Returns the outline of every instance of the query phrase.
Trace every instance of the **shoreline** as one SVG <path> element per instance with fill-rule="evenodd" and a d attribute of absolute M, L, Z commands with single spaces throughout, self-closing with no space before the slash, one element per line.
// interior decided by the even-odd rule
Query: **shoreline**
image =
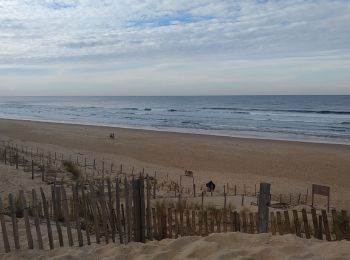
<path fill-rule="evenodd" d="M 29 122 L 38 123 L 46 123 L 68 125 L 84 126 L 99 127 L 104 127 L 120 129 L 125 129 L 145 131 L 161 132 L 177 134 L 199 135 L 208 136 L 221 137 L 237 139 L 241 139 L 269 141 L 284 142 L 309 143 L 314 144 L 337 145 L 350 146 L 350 141 L 345 143 L 343 142 L 338 142 L 330 140 L 329 141 L 323 140 L 315 140 L 304 138 L 297 139 L 279 138 L 274 138 L 262 137 L 253 135 L 227 134 L 221 134 L 212 132 L 202 129 L 195 129 L 187 128 L 189 129 L 181 128 L 174 128 L 164 129 L 152 127 L 147 127 L 127 126 L 114 124 L 105 124 L 77 122 L 66 121 L 44 120 L 31 119 L 19 118 L 12 118 L 0 117 L 0 121 L 3 120 L 8 120 Z"/>

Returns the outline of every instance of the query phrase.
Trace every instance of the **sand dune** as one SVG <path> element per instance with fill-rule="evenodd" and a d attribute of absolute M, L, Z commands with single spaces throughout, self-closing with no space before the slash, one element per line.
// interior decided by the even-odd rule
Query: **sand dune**
<path fill-rule="evenodd" d="M 252 235 L 240 233 L 222 233 L 220 234 L 213 234 L 206 237 L 186 237 L 175 239 L 168 239 L 160 241 L 153 241 L 145 244 L 137 243 L 131 243 L 127 246 L 114 244 L 85 246 L 81 248 L 77 247 L 56 249 L 51 251 L 28 250 L 24 250 L 14 253 L 0 255 L 0 259 L 63 259 L 82 259 L 86 260 L 93 259 L 116 259 L 120 260 L 125 259 L 160 259 L 158 260 L 168 259 L 262 259 L 270 260 L 277 259 L 350 259 L 350 243 L 345 241 L 337 242 L 325 242 L 313 240 L 307 240 L 298 238 L 293 235 L 277 236 L 272 236 L 268 234 Z"/>

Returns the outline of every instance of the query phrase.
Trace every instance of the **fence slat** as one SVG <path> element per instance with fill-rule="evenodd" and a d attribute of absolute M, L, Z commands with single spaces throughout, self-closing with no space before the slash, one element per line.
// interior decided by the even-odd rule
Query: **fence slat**
<path fill-rule="evenodd" d="M 11 251 L 9 242 L 8 237 L 6 225 L 3 212 L 4 212 L 3 204 L 1 198 L 0 199 L 0 219 L 2 231 L 3 240 L 5 249 L 6 254 L 7 253 Z"/>
<path fill-rule="evenodd" d="M 338 241 L 342 240 L 341 229 L 339 225 L 339 222 L 338 215 L 335 209 L 332 209 L 331 214 L 332 212 L 333 225 L 336 238 L 337 242 Z"/>
<path fill-rule="evenodd" d="M 191 235 L 195 235 L 197 234 L 196 225 L 196 211 L 194 210 L 192 210 L 192 227 L 191 231 L 192 231 Z"/>
<path fill-rule="evenodd" d="M 306 209 L 302 209 L 302 214 L 304 229 L 305 235 L 307 239 L 310 239 L 311 238 L 309 225 L 308 220 Z"/>
<path fill-rule="evenodd" d="M 13 227 L 14 241 L 15 245 L 15 249 L 20 249 L 19 237 L 18 230 L 18 225 L 16 215 L 16 211 L 13 200 L 13 196 L 11 192 L 8 196 L 9 206 L 11 215 L 11 219 Z"/>
<path fill-rule="evenodd" d="M 293 217 L 294 221 L 295 233 L 297 236 L 301 237 L 300 224 L 299 218 L 297 210 L 293 210 Z"/>
<path fill-rule="evenodd" d="M 278 232 L 280 235 L 284 235 L 284 231 L 282 221 L 281 212 L 279 211 L 278 210 L 276 214 L 277 216 L 277 222 Z"/>
<path fill-rule="evenodd" d="M 117 226 L 119 234 L 119 239 L 121 244 L 123 244 L 123 234 L 121 224 L 121 220 L 120 203 L 120 191 L 119 184 L 119 180 L 117 177 L 116 182 L 116 199 L 115 204 L 116 202 L 116 208 Z"/>
<path fill-rule="evenodd" d="M 322 215 L 324 230 L 326 235 L 326 239 L 327 241 L 331 241 L 331 238 L 329 226 L 327 214 L 326 210 L 322 210 Z"/>
<path fill-rule="evenodd" d="M 26 235 L 27 237 L 28 249 L 32 249 L 34 248 L 33 239 L 32 235 L 31 230 L 29 219 L 28 209 L 27 207 L 27 203 L 24 194 L 23 190 L 21 190 L 20 193 L 20 199 L 23 210 L 23 214 L 25 223 Z"/>
<path fill-rule="evenodd" d="M 317 209 L 313 208 L 311 210 L 313 224 L 314 230 L 314 237 L 319 239 L 319 226 L 317 218 L 316 210 Z"/>
<path fill-rule="evenodd" d="M 284 229 L 285 233 L 293 233 L 293 229 L 292 231 L 290 220 L 289 213 L 286 209 L 286 211 L 284 211 L 285 228 Z"/>
<path fill-rule="evenodd" d="M 349 220 L 346 210 L 342 210 L 341 213 L 343 218 L 344 224 L 344 236 L 346 240 L 350 240 L 350 233 Z"/>
<path fill-rule="evenodd" d="M 272 235 L 276 235 L 276 223 L 275 216 L 274 212 L 270 212 L 270 217 L 271 227 L 271 231 Z"/>
<path fill-rule="evenodd" d="M 109 216 L 111 228 L 112 241 L 115 242 L 115 234 L 116 230 L 114 218 L 114 210 L 112 200 L 112 187 L 110 178 L 108 176 L 107 180 L 108 196 L 108 208 L 107 212 Z"/>
<path fill-rule="evenodd" d="M 49 242 L 50 250 L 54 249 L 54 247 L 52 231 L 49 214 L 47 202 L 44 192 L 41 186 L 40 189 L 43 204 L 44 214 L 46 221 L 47 230 Z"/>
<path fill-rule="evenodd" d="M 87 244 L 89 245 L 91 244 L 89 228 L 88 208 L 88 202 L 87 198 L 85 194 L 85 186 L 83 186 L 81 190 L 82 195 L 82 199 L 84 219 L 85 230 L 86 234 Z"/>
<path fill-rule="evenodd" d="M 97 209 L 96 202 L 97 204 L 96 199 L 95 192 L 91 183 L 89 185 L 90 193 L 88 197 L 91 205 L 93 216 L 95 233 L 96 241 L 96 243 L 100 244 L 100 238 L 99 221 Z"/>
<path fill-rule="evenodd" d="M 67 230 L 67 233 L 69 244 L 70 247 L 74 245 L 73 239 L 70 222 L 69 212 L 68 207 L 68 203 L 65 189 L 62 185 L 61 188 L 63 203 L 63 213 L 66 226 Z"/>
<path fill-rule="evenodd" d="M 72 188 L 73 199 L 74 203 L 75 213 L 76 226 L 78 238 L 78 243 L 79 247 L 82 247 L 83 245 L 83 240 L 81 228 L 80 215 L 79 201 L 78 198 L 79 198 L 78 191 L 78 183 L 75 184 L 77 185 L 73 185 Z"/>
<path fill-rule="evenodd" d="M 38 244 L 39 249 L 43 249 L 43 243 L 40 226 L 39 213 L 37 199 L 37 195 L 35 189 L 32 189 L 32 199 L 33 203 L 34 221 L 36 229 Z"/>

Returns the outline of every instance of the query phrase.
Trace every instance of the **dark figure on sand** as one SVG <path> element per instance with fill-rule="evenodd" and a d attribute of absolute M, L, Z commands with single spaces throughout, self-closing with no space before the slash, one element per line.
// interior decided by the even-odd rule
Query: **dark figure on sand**
<path fill-rule="evenodd" d="M 209 192 L 211 192 L 215 190 L 215 184 L 211 181 L 210 181 L 206 184 L 206 188 L 207 187 Z"/>

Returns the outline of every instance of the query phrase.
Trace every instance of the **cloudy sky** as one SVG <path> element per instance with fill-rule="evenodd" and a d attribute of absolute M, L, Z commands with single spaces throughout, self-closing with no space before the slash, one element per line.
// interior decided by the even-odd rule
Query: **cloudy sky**
<path fill-rule="evenodd" d="M 350 94 L 350 0 L 319 0 L 308 1 L 294 0 L 223 0 L 219 1 L 155 0 L 0 0 L 0 95 L 214 95 L 237 94 Z"/>

